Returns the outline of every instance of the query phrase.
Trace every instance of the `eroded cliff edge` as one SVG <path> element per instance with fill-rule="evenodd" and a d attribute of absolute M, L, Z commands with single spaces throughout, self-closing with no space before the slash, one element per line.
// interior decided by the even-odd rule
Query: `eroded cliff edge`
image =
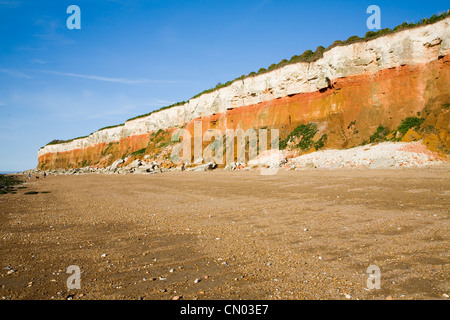
<path fill-rule="evenodd" d="M 311 63 L 298 62 L 264 74 L 235 81 L 231 85 L 192 99 L 185 104 L 156 112 L 148 116 L 129 121 L 123 125 L 95 132 L 87 137 L 64 143 L 47 145 L 38 151 L 39 169 L 69 168 L 90 165 L 103 167 L 109 165 L 117 159 L 132 155 L 152 154 L 156 157 L 169 145 L 170 133 L 177 127 L 183 127 L 193 132 L 193 119 L 201 119 L 203 131 L 213 128 L 224 129 L 279 128 L 282 140 L 301 124 L 315 123 L 317 130 L 316 140 L 325 135 L 324 148 L 346 148 L 369 142 L 381 127 L 393 133 L 407 117 L 417 117 L 421 119 L 420 129 L 411 130 L 399 137 L 404 141 L 422 139 L 429 148 L 444 154 L 450 149 L 450 138 L 448 134 L 450 121 L 450 17 L 436 23 L 390 34 L 371 40 L 333 48 L 325 52 L 323 58 Z"/>

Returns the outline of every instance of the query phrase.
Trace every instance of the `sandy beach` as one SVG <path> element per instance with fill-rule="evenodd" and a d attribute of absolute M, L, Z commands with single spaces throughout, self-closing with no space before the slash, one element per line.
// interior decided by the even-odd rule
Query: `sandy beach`
<path fill-rule="evenodd" d="M 387 169 L 319 169 L 292 171 L 281 170 L 274 176 L 263 176 L 257 171 L 168 172 L 150 175 L 122 175 L 92 174 L 33 178 L 14 194 L 0 195 L 0 298 L 8 299 L 174 299 L 329 299 L 447 299 L 450 293 L 449 242 L 450 172 L 447 167 Z M 81 274 L 81 288 L 68 291 L 66 269 L 72 265 L 80 266 Z M 380 268 L 380 289 L 368 288 L 367 269 L 371 264 Z M 23 194 L 31 191 L 39 192 L 34 194 Z"/>

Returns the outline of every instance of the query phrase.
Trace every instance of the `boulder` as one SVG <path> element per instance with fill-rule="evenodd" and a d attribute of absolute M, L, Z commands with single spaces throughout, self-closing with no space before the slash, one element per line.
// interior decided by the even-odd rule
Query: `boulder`
<path fill-rule="evenodd" d="M 333 164 L 328 168 L 333 169 L 337 169 L 343 166 L 342 162 L 337 162 Z"/>
<path fill-rule="evenodd" d="M 309 162 L 305 164 L 304 167 L 305 168 L 309 169 L 313 169 L 316 168 L 315 164 L 313 162 Z"/>
<path fill-rule="evenodd" d="M 123 163 L 124 161 L 123 159 L 119 159 L 115 161 L 114 161 L 112 165 L 107 168 L 108 169 L 112 171 L 115 171 L 117 169 L 118 165 Z"/>
<path fill-rule="evenodd" d="M 279 150 L 271 149 L 272 150 L 267 150 L 260 153 L 257 157 L 253 159 L 248 162 L 249 166 L 259 167 L 266 166 L 272 168 L 277 168 L 287 163 L 287 159 L 283 156 L 283 152 Z"/>
<path fill-rule="evenodd" d="M 208 162 L 210 163 L 205 164 L 190 168 L 187 169 L 187 171 L 193 171 L 197 172 L 204 171 L 213 170 L 216 166 L 217 165 L 212 162 Z"/>
<path fill-rule="evenodd" d="M 375 159 L 369 166 L 369 168 L 373 169 L 390 167 L 394 166 L 396 163 L 396 161 L 394 159 L 390 158 L 377 158 L 379 159 Z"/>
<path fill-rule="evenodd" d="M 128 166 L 128 167 L 133 168 L 137 168 L 141 166 L 142 166 L 142 164 L 141 160 L 137 160 L 139 159 L 132 161 Z"/>
<path fill-rule="evenodd" d="M 232 163 L 226 165 L 224 169 L 225 170 L 235 170 L 240 164 L 236 162 L 232 162 Z"/>

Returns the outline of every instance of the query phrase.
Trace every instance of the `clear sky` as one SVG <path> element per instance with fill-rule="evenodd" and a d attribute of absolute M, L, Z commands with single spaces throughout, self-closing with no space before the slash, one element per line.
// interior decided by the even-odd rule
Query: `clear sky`
<path fill-rule="evenodd" d="M 368 6 L 374 4 L 381 8 L 381 28 L 392 28 L 404 22 L 414 22 L 449 9 L 448 1 L 391 1 L 379 0 L 367 1 L 231 0 L 69 0 L 0 0 L 0 171 L 20 171 L 37 167 L 37 150 L 53 139 L 68 139 L 86 135 L 103 127 L 122 123 L 127 119 L 179 101 L 184 101 L 204 90 L 280 61 L 321 45 L 327 47 L 335 40 L 344 40 L 353 35 L 363 36 L 368 31 L 366 21 L 370 15 L 365 12 Z M 81 12 L 81 30 L 69 30 L 66 25 L 68 5 L 79 5 Z"/>

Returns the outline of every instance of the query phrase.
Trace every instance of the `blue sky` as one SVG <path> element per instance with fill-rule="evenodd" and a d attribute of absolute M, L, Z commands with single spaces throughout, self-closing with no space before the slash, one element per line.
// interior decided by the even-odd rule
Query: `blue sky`
<path fill-rule="evenodd" d="M 393 27 L 406 21 L 412 22 L 449 9 L 447 1 L 359 1 L 213 0 L 179 1 L 175 0 L 73 0 L 69 1 L 61 0 L 0 0 L 0 171 L 24 170 L 36 167 L 38 149 L 54 139 L 68 139 L 86 135 L 102 127 L 122 123 L 127 119 L 191 97 L 204 90 L 280 61 L 321 45 L 326 47 L 336 40 L 344 40 L 353 35 L 363 36 L 368 30 L 365 22 L 369 16 L 365 10 L 373 3 L 381 8 L 381 28 Z M 81 30 L 69 30 L 66 25 L 68 5 L 77 4 L 81 10 Z"/>

